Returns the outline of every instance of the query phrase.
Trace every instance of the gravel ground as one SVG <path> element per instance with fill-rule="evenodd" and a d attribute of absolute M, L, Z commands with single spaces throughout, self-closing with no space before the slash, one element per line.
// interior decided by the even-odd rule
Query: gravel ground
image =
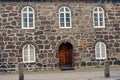
<path fill-rule="evenodd" d="M 55 71 L 41 72 L 43 71 L 39 72 L 29 73 L 25 73 L 24 78 L 24 80 L 120 80 L 120 68 L 113 68 L 115 69 L 111 69 L 110 74 L 110 78 L 105 78 L 104 76 L 104 72 L 103 70 L 105 69 L 98 69 L 100 70 L 93 69 L 87 70 L 88 69 L 84 70 L 66 71 Z M 18 73 L 14 74 L 16 73 L 8 73 L 10 74 L 6 73 L 8 74 L 4 73 L 1 73 L 0 76 L 0 80 L 19 80 L 19 75 Z"/>

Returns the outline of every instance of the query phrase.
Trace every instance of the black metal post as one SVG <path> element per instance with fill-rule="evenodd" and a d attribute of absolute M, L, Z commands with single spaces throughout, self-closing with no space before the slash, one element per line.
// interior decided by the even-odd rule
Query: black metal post
<path fill-rule="evenodd" d="M 104 75 L 106 77 L 110 77 L 110 66 L 109 61 L 105 61 L 105 62 Z"/>
<path fill-rule="evenodd" d="M 25 64 L 21 63 L 19 65 L 19 80 L 24 80 L 24 65 Z"/>

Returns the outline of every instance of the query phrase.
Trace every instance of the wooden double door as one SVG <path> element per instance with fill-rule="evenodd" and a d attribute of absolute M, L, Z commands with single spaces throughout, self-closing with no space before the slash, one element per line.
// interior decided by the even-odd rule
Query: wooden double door
<path fill-rule="evenodd" d="M 72 57 L 73 47 L 70 43 L 66 42 L 67 43 L 62 43 L 59 48 L 58 54 L 59 60 L 59 67 L 72 67 Z"/>

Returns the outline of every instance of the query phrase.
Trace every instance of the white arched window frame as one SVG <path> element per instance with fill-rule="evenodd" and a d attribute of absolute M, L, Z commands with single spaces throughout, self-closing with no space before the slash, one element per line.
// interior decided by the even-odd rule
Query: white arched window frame
<path fill-rule="evenodd" d="M 35 16 L 34 9 L 32 7 L 28 6 L 27 6 L 23 8 L 22 11 L 22 29 L 34 29 L 35 27 Z"/>
<path fill-rule="evenodd" d="M 35 56 L 35 47 L 32 45 L 30 44 L 28 44 L 24 46 L 22 50 L 23 56 L 23 62 L 26 63 L 31 63 L 36 61 Z"/>
<path fill-rule="evenodd" d="M 95 58 L 98 59 L 106 59 L 107 58 L 106 53 L 106 47 L 105 43 L 101 42 L 97 42 L 99 43 L 96 43 L 95 48 Z"/>
<path fill-rule="evenodd" d="M 72 26 L 71 21 L 71 11 L 68 7 L 64 6 L 60 8 L 59 11 L 59 27 L 62 28 L 71 28 L 71 24 Z"/>
<path fill-rule="evenodd" d="M 94 28 L 105 28 L 105 22 L 104 9 L 100 7 L 95 7 L 93 10 L 93 22 Z"/>

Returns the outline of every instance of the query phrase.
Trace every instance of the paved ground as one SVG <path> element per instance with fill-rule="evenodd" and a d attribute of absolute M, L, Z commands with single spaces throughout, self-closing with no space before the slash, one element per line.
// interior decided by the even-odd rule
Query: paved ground
<path fill-rule="evenodd" d="M 106 78 L 104 77 L 104 73 L 103 69 L 95 70 L 94 69 L 88 70 L 82 70 L 68 71 L 57 71 L 53 72 L 55 71 L 43 72 L 29 73 L 25 73 L 25 79 L 23 80 L 120 80 L 120 68 L 116 68 L 118 69 L 112 69 L 110 73 L 111 77 L 110 78 Z M 5 74 L 0 74 L 0 80 L 19 80 L 18 72 L 17 74 L 9 74 L 3 73 Z"/>

